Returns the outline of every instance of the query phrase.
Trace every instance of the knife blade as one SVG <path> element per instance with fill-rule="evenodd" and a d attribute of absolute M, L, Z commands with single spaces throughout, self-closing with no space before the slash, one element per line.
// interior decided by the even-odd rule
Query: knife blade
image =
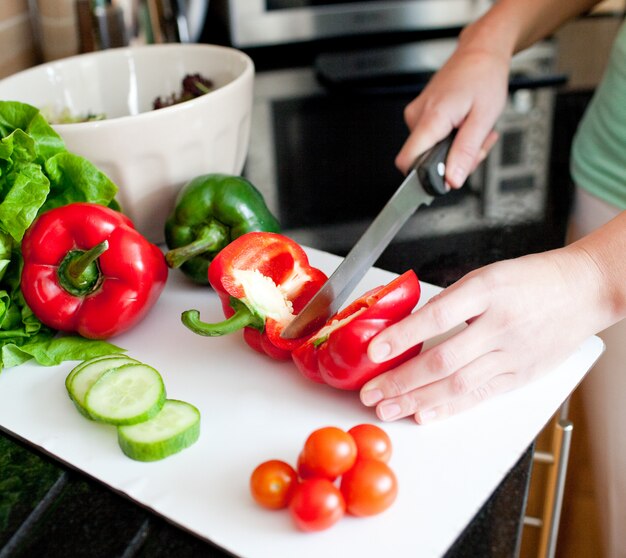
<path fill-rule="evenodd" d="M 326 282 L 281 333 L 281 337 L 289 339 L 302 337 L 323 326 L 327 319 L 337 312 L 362 278 L 375 262 L 411 215 L 422 205 L 430 205 L 434 198 L 448 192 L 449 188 L 445 182 L 445 161 L 455 134 L 454 132 L 419 157 L 408 175 L 348 254 Z"/>

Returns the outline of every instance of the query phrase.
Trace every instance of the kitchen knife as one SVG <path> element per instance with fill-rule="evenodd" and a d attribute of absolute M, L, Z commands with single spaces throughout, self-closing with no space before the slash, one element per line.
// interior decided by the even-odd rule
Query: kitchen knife
<path fill-rule="evenodd" d="M 305 336 L 324 325 L 327 319 L 337 312 L 359 282 L 385 249 L 400 229 L 418 207 L 430 204 L 435 197 L 445 194 L 449 189 L 445 182 L 445 161 L 455 134 L 454 132 L 419 157 L 408 175 L 365 232 L 327 281 L 302 310 L 287 326 L 280 335 L 284 338 L 297 338 Z"/>

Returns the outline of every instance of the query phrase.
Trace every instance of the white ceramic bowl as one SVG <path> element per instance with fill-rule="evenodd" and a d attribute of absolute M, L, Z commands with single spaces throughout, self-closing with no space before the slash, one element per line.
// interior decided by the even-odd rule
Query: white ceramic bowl
<path fill-rule="evenodd" d="M 58 112 L 67 109 L 72 115 L 105 114 L 107 120 L 54 125 L 69 150 L 87 158 L 108 175 L 120 188 L 118 198 L 125 213 L 132 219 L 139 230 L 154 242 L 162 242 L 164 223 L 180 187 L 194 177 L 211 172 L 239 174 L 242 170 L 248 147 L 253 93 L 254 65 L 247 55 L 233 48 L 199 44 L 163 44 L 106 50 L 72 57 L 40 65 L 0 80 L 0 99 L 25 102 L 42 109 Z M 159 110 L 151 110 L 154 99 L 180 91 L 182 78 L 189 73 L 199 73 L 214 82 L 216 89 L 201 97 Z"/>

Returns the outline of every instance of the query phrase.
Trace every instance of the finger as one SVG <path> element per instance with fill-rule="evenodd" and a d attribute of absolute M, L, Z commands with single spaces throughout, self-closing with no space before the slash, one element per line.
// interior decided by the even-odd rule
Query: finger
<path fill-rule="evenodd" d="M 464 183 L 469 175 L 479 163 L 486 143 L 491 142 L 490 137 L 493 123 L 489 120 L 478 110 L 472 110 L 459 128 L 455 140 L 450 149 L 446 162 L 446 182 L 454 188 L 460 188 Z"/>
<path fill-rule="evenodd" d="M 491 391 L 494 378 L 509 378 L 510 388 L 513 384 L 513 375 L 505 372 L 505 357 L 501 352 L 493 351 L 473 361 L 458 371 L 453 375 L 408 392 L 400 396 L 382 400 L 376 407 L 377 416 L 382 420 L 392 420 L 413 415 L 416 420 L 421 423 L 458 412 L 473 401 L 478 402 L 488 398 L 496 393 Z"/>
<path fill-rule="evenodd" d="M 421 114 L 419 119 L 414 122 L 412 131 L 396 157 L 395 164 L 404 174 L 408 173 L 414 164 L 417 157 L 451 133 L 454 127 L 452 121 L 439 111 L 431 111 L 427 114 Z"/>
<path fill-rule="evenodd" d="M 474 172 L 479 165 L 484 161 L 495 144 L 499 138 L 499 134 L 494 130 L 492 130 L 487 137 L 481 148 L 478 159 L 473 168 L 471 172 Z"/>
<path fill-rule="evenodd" d="M 440 420 L 467 410 L 490 398 L 514 389 L 518 383 L 516 376 L 512 373 L 502 373 L 493 377 L 486 383 L 478 387 L 474 390 L 460 397 L 434 407 L 418 411 L 414 416 L 417 423 L 422 424 L 435 420 Z"/>
<path fill-rule="evenodd" d="M 416 124 L 419 120 L 424 105 L 423 101 L 424 97 L 421 95 L 417 97 L 406 106 L 403 113 L 404 121 L 409 130 L 411 131 L 415 128 Z"/>
<path fill-rule="evenodd" d="M 483 332 L 479 322 L 475 322 L 472 326 L 466 328 L 440 343 L 389 371 L 374 378 L 364 385 L 361 391 L 362 402 L 367 405 L 372 405 L 383 399 L 390 399 L 410 393 L 449 377 L 458 377 L 459 371 L 467 368 L 471 363 L 493 352 L 493 341 L 487 332 Z"/>
<path fill-rule="evenodd" d="M 368 357 L 374 362 L 383 362 L 399 355 L 415 345 L 445 333 L 479 315 L 486 309 L 487 304 L 486 291 L 482 286 L 482 280 L 477 277 L 467 276 L 434 297 L 419 309 L 399 322 L 390 326 L 373 338 L 368 347 Z"/>

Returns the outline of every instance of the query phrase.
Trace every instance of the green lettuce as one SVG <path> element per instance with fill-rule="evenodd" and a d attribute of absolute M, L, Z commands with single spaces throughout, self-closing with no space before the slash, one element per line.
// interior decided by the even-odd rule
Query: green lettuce
<path fill-rule="evenodd" d="M 62 335 L 41 323 L 25 303 L 20 286 L 22 266 L 21 241 L 25 232 L 39 214 L 49 209 L 75 202 L 90 202 L 119 208 L 115 199 L 117 187 L 110 179 L 89 161 L 67 150 L 63 141 L 36 108 L 19 102 L 0 101 L 0 369 L 16 366 L 33 359 L 40 364 L 50 366 L 68 360 L 79 360 L 122 351 L 119 347 L 104 341 L 89 340 L 76 335 Z"/>

